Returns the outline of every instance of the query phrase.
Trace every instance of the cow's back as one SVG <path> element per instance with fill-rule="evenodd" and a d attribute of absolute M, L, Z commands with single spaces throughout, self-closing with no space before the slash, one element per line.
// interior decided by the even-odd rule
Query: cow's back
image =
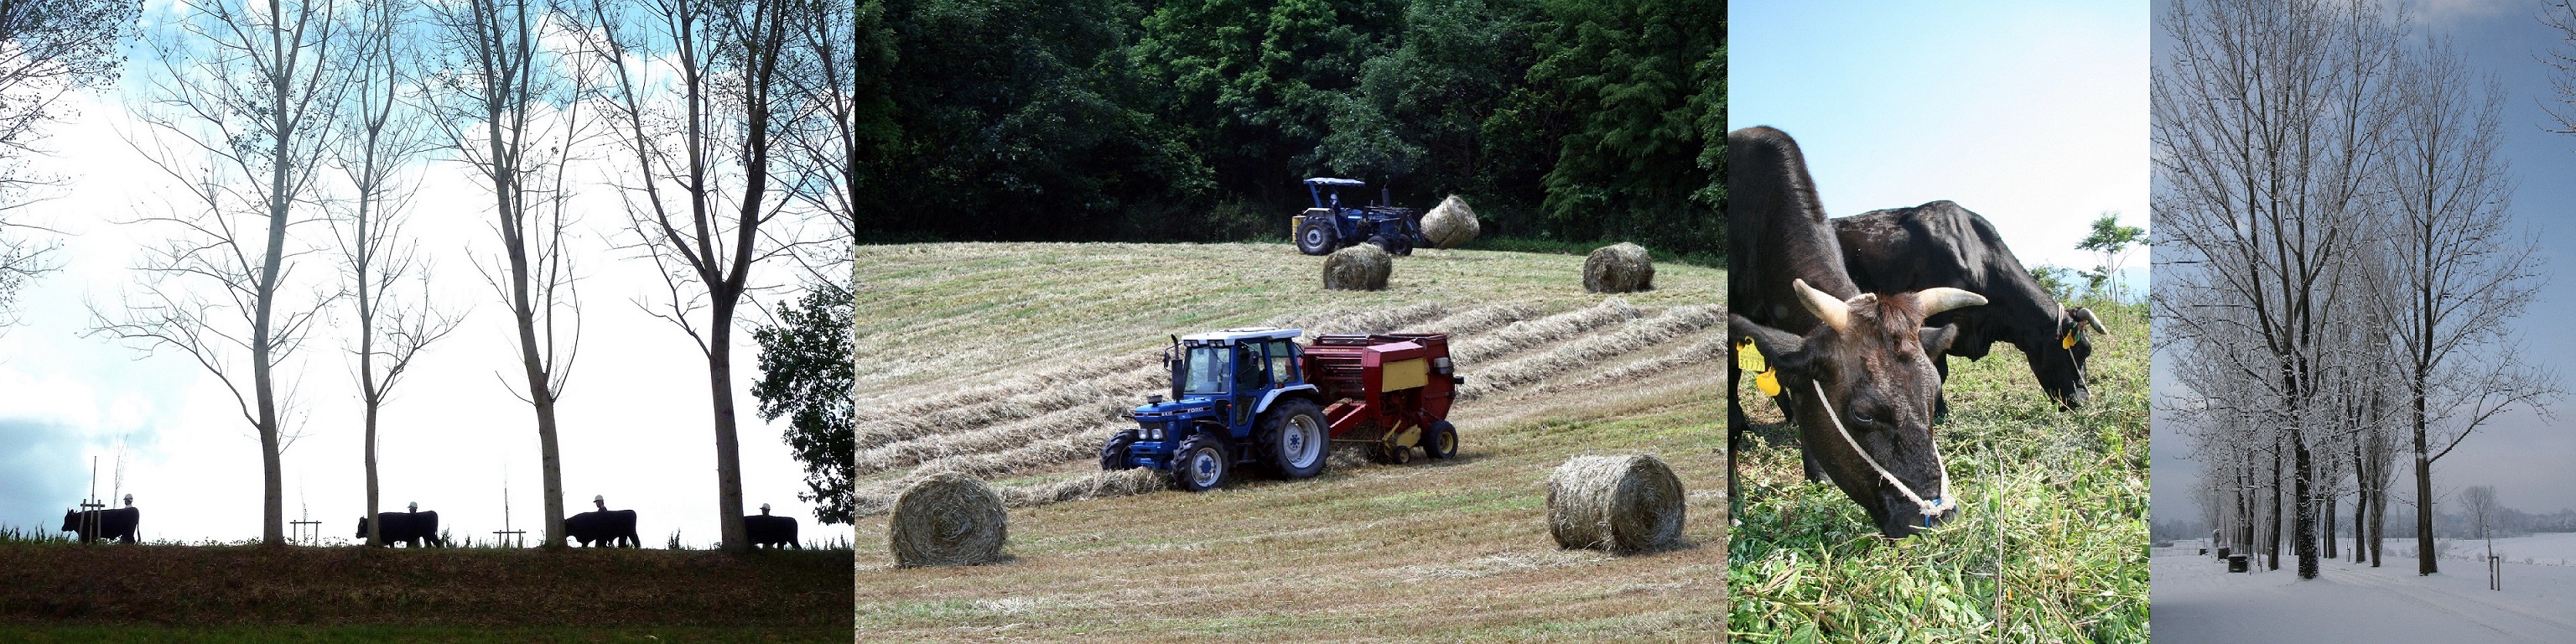
<path fill-rule="evenodd" d="M 1925 321 L 1927 327 L 1958 323 L 1962 335 L 1953 341 L 1953 354 L 1974 357 L 1985 355 L 1986 344 L 1996 341 L 2030 341 L 2016 336 L 2031 335 L 2042 340 L 2054 332 L 2060 305 L 2043 289 L 2004 242 L 1998 230 L 1984 217 L 1946 200 L 1908 208 L 1878 210 L 1833 221 L 1847 271 L 1858 287 L 1870 292 L 1916 291 L 1936 287 L 1960 288 L 1988 298 L 1988 305 L 1938 314 Z"/>
<path fill-rule="evenodd" d="M 1729 311 L 1756 323 L 1802 336 L 1821 322 L 1800 304 L 1790 281 L 1801 278 L 1811 287 L 1837 298 L 1851 298 L 1861 293 L 1844 270 L 1841 251 L 1796 142 L 1784 132 L 1763 125 L 1733 131 L 1728 135 Z"/>

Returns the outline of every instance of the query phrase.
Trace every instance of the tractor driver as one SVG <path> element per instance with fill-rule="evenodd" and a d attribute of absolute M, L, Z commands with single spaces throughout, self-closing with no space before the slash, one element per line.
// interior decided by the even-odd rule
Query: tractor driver
<path fill-rule="evenodd" d="M 1241 344 L 1236 347 L 1236 356 L 1234 361 L 1237 367 L 1236 380 L 1241 391 L 1249 391 L 1268 388 L 1270 386 L 1264 366 L 1266 361 L 1256 354 L 1258 344 Z"/>

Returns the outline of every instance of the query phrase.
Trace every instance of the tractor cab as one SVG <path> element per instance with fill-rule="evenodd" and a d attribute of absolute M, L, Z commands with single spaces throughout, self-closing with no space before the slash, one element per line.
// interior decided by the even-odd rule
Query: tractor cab
<path fill-rule="evenodd" d="M 1292 234 L 1301 253 L 1320 256 L 1357 243 L 1375 243 L 1391 254 L 1408 255 L 1413 247 L 1431 244 L 1419 229 L 1420 211 L 1393 206 L 1390 192 L 1381 187 L 1377 201 L 1361 204 L 1366 198 L 1366 182 L 1346 178 L 1316 177 L 1304 179 L 1314 205 L 1292 218 Z"/>

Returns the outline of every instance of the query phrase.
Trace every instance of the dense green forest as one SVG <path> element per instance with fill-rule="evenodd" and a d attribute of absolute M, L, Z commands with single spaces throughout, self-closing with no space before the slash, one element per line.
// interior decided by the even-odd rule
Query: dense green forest
<path fill-rule="evenodd" d="M 1677 254 L 1714 259 L 1723 247 L 1721 156 L 1725 67 L 1722 0 L 873 0 L 862 3 L 857 39 L 867 55 L 860 77 L 863 106 L 860 181 L 882 207 L 859 213 L 856 232 L 861 243 L 926 241 L 1285 240 L 1289 216 L 1305 206 L 1304 176 L 1344 176 L 1390 187 L 1399 205 L 1426 208 L 1448 193 L 1464 195 L 1486 222 L 1488 237 L 1572 244 L 1627 240 Z"/>

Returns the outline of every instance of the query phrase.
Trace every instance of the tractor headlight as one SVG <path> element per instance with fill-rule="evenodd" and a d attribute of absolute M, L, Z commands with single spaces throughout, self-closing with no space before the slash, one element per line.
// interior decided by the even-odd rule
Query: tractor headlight
<path fill-rule="evenodd" d="M 1149 440 L 1158 441 L 1163 440 L 1163 423 L 1155 422 L 1148 422 L 1140 424 L 1140 437 L 1144 440 Z"/>

